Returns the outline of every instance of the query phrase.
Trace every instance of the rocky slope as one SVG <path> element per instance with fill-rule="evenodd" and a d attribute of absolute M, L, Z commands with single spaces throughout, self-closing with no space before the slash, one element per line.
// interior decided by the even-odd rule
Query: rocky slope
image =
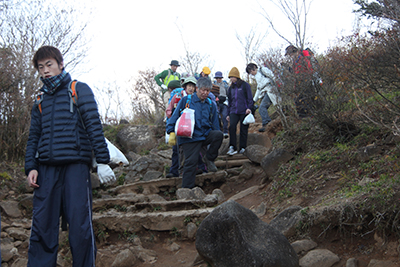
<path fill-rule="evenodd" d="M 197 255 L 195 244 L 196 231 L 204 218 L 209 215 L 216 206 L 229 200 L 233 200 L 254 212 L 261 220 L 270 224 L 284 234 L 292 244 L 300 259 L 300 266 L 400 266 L 397 235 L 393 234 L 383 234 L 374 227 L 370 220 L 362 225 L 353 219 L 360 216 L 372 216 L 358 209 L 359 200 L 350 198 L 336 199 L 329 205 L 326 201 L 327 197 L 332 200 L 341 176 L 331 166 L 326 170 L 329 174 L 320 179 L 309 172 L 307 182 L 310 187 L 307 191 L 302 190 L 303 184 L 299 185 L 298 193 L 292 192 L 288 196 L 283 190 L 276 190 L 278 179 L 274 180 L 270 173 L 272 167 L 280 163 L 289 161 L 291 157 L 281 157 L 271 153 L 271 140 L 279 129 L 279 121 L 269 124 L 267 133 L 260 134 L 256 132 L 259 125 L 253 125 L 250 131 L 249 148 L 245 155 L 224 156 L 227 149 L 227 139 L 221 148 L 221 155 L 216 162 L 219 172 L 197 175 L 196 180 L 197 189 L 189 190 L 180 189 L 181 178 L 165 179 L 165 167 L 170 164 L 170 150 L 151 149 L 147 155 L 140 155 L 134 151 L 139 146 L 125 141 L 131 152 L 129 153 L 130 165 L 113 169 L 119 179 L 112 185 L 99 185 L 97 177 L 93 174 L 93 221 L 98 245 L 97 266 L 207 266 Z M 30 225 L 32 190 L 26 187 L 22 169 L 18 166 L 3 163 L 0 170 L 1 184 L 1 195 L 2 229 L 1 234 L 2 266 L 26 266 L 27 251 Z M 60 232 L 59 266 L 71 266 L 71 256 L 68 245 L 67 232 Z M 366 152 L 377 156 L 381 151 L 366 148 L 358 152 L 361 158 Z M 142 134 L 154 133 L 149 142 L 157 141 L 156 131 L 140 130 Z M 262 161 L 266 156 L 270 157 L 268 162 Z M 376 220 L 385 216 L 383 213 L 380 217 L 375 215 Z M 129 137 L 136 141 L 144 139 Z M 283 171 L 277 168 L 273 171 Z"/>

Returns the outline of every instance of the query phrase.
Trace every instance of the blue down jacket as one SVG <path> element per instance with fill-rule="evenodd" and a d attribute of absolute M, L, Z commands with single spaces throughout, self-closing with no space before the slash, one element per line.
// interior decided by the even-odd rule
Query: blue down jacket
<path fill-rule="evenodd" d="M 71 77 L 68 73 L 53 95 L 48 94 L 44 94 L 41 104 L 42 112 L 39 111 L 38 104 L 33 106 L 31 114 L 31 125 L 27 144 L 25 162 L 25 171 L 27 176 L 31 170 L 38 170 L 38 164 L 55 165 L 60 165 L 69 164 L 75 162 L 83 162 L 91 164 L 92 150 L 94 151 L 97 163 L 107 164 L 110 160 L 109 152 L 105 141 L 96 103 L 94 97 L 93 92 L 87 84 L 81 82 L 77 82 L 76 87 L 76 91 L 78 98 L 78 105 L 86 130 L 83 125 L 76 106 L 73 106 L 73 113 L 70 112 L 70 97 L 68 91 Z"/>
<path fill-rule="evenodd" d="M 193 136 L 192 138 L 182 137 L 178 137 L 178 144 L 180 145 L 186 143 L 201 141 L 204 141 L 212 129 L 213 130 L 220 130 L 219 123 L 218 114 L 216 110 L 216 105 L 211 102 L 207 98 L 205 101 L 201 101 L 195 92 L 191 97 L 189 104 L 189 108 L 195 110 L 195 124 Z M 179 102 L 177 107 L 168 121 L 166 128 L 167 133 L 175 132 L 175 125 L 177 120 L 181 115 L 180 111 L 184 110 L 189 96 L 186 96 L 179 101 Z"/>

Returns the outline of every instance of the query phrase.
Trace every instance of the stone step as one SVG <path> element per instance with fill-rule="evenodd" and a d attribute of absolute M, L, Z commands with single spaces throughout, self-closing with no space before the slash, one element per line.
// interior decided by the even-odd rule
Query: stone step
<path fill-rule="evenodd" d="M 187 210 L 210 207 L 216 206 L 218 203 L 218 197 L 209 197 L 201 200 L 197 199 L 188 199 L 174 200 L 168 201 L 164 199 L 160 201 L 146 201 L 144 197 L 137 197 L 129 198 L 125 197 L 121 198 L 117 197 L 116 198 L 98 199 L 93 201 L 93 212 L 103 212 L 110 209 L 123 209 L 129 212 L 138 212 L 169 211 L 174 211 Z M 162 198 L 161 196 L 158 197 Z"/>
<path fill-rule="evenodd" d="M 245 155 L 241 154 L 236 154 L 234 155 L 222 155 L 218 156 L 217 161 L 216 159 L 216 163 L 218 161 L 235 160 L 248 159 Z"/>
<path fill-rule="evenodd" d="M 200 222 L 211 213 L 214 208 L 201 208 L 203 209 L 185 210 L 178 211 L 156 212 L 124 213 L 112 211 L 110 211 L 103 214 L 94 214 L 93 219 L 93 225 L 97 234 L 100 231 L 107 231 L 136 233 L 147 230 L 158 231 L 166 231 L 175 230 L 179 231 L 184 230 L 188 222 Z"/>
<path fill-rule="evenodd" d="M 149 181 L 141 181 L 130 184 L 124 185 L 119 186 L 110 190 L 110 193 L 114 195 L 132 193 L 142 194 L 146 195 L 151 194 L 157 194 L 170 191 L 180 187 L 182 183 L 182 178 L 163 178 Z M 206 183 L 218 183 L 218 184 L 226 182 L 227 175 L 229 174 L 225 171 L 219 171 L 214 173 L 207 173 L 196 176 L 195 182 L 196 186 L 202 186 Z"/>
<path fill-rule="evenodd" d="M 238 159 L 232 160 L 234 159 L 226 160 L 220 160 L 215 162 L 216 167 L 220 168 L 231 169 L 229 168 L 239 167 L 246 163 L 251 163 L 251 161 L 247 158 L 243 159 Z"/>
<path fill-rule="evenodd" d="M 164 200 L 162 197 L 156 194 L 147 195 L 130 193 L 132 194 L 128 194 L 120 195 L 116 197 L 110 197 L 98 199 L 93 199 L 92 210 L 95 212 L 101 210 L 106 210 L 115 207 L 120 207 L 125 206 L 125 207 L 134 205 L 138 203 L 150 202 L 154 202 L 162 200 Z"/>

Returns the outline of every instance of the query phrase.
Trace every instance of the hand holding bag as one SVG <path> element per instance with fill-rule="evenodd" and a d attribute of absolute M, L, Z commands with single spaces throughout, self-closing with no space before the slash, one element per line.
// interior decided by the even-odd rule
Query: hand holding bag
<path fill-rule="evenodd" d="M 250 113 L 244 118 L 243 123 L 245 125 L 247 125 L 251 123 L 255 123 L 255 119 L 252 113 Z"/>

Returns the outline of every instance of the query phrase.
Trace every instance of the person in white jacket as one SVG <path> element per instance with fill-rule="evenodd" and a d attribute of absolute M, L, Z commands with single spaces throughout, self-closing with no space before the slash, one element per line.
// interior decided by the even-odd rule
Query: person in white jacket
<path fill-rule="evenodd" d="M 259 109 L 259 113 L 262 119 L 262 128 L 259 129 L 260 132 L 265 132 L 267 124 L 271 121 L 268 113 L 268 109 L 271 104 L 277 105 L 278 98 L 275 93 L 276 88 L 276 84 L 274 80 L 274 74 L 269 68 L 265 67 L 260 67 L 260 72 L 257 65 L 253 63 L 249 63 L 246 68 L 246 72 L 254 77 L 257 83 L 257 89 L 255 94 L 253 98 L 254 102 L 259 101 L 257 100 L 262 99 Z"/>

